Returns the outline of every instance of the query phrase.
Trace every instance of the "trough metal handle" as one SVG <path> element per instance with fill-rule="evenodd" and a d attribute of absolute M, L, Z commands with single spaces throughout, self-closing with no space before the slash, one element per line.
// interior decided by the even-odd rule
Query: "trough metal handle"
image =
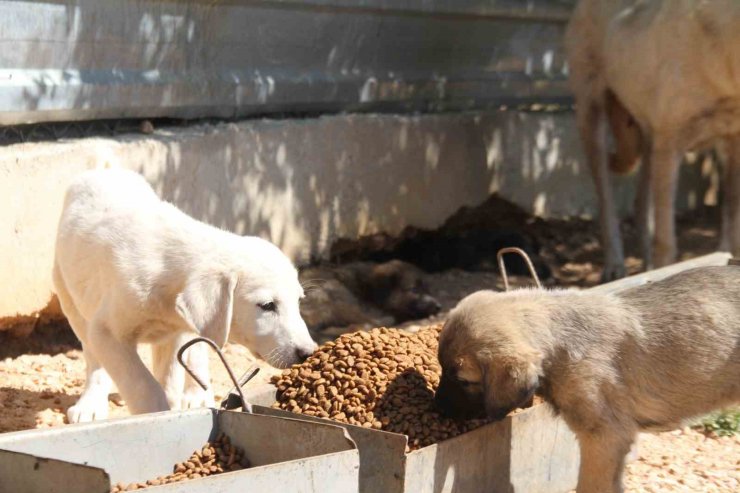
<path fill-rule="evenodd" d="M 509 253 L 516 253 L 522 257 L 527 265 L 531 275 L 535 283 L 540 290 L 542 286 L 533 264 L 530 258 L 526 252 L 520 248 L 514 247 L 507 247 L 499 250 L 497 254 L 498 265 L 504 282 L 505 291 L 509 291 L 509 286 L 508 277 L 503 257 L 504 254 Z"/>
<path fill-rule="evenodd" d="M 200 385 L 203 390 L 208 390 L 208 385 L 201 380 L 188 366 L 183 360 L 184 351 L 193 345 L 202 342 L 206 343 L 216 352 L 234 385 L 242 404 L 242 411 L 250 413 L 253 411 L 251 405 L 246 400 L 240 387 L 245 384 L 259 372 L 259 368 L 255 366 L 251 367 L 249 371 L 242 377 L 241 382 L 236 377 L 217 344 L 209 338 L 203 337 L 196 337 L 187 342 L 178 350 L 177 357 L 179 363 L 196 382 Z"/>

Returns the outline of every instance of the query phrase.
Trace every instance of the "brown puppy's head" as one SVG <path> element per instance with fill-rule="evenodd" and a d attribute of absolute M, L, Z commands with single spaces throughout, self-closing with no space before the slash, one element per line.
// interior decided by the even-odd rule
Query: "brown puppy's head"
<path fill-rule="evenodd" d="M 513 410 L 529 401 L 538 387 L 542 356 L 528 344 L 522 334 L 527 328 L 529 302 L 491 291 L 481 291 L 464 298 L 451 313 L 441 333 L 439 343 L 439 358 L 442 368 L 442 376 L 435 398 L 436 405 L 445 414 L 459 418 L 472 418 L 484 415 L 491 419 L 501 419 Z"/>

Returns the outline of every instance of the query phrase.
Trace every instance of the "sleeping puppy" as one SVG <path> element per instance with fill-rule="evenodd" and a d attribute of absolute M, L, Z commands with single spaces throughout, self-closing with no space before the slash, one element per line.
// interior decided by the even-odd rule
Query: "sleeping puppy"
<path fill-rule="evenodd" d="M 53 280 L 62 308 L 82 345 L 87 367 L 87 384 L 78 402 L 67 411 L 70 423 L 106 418 L 112 377 L 132 413 L 145 413 L 185 407 L 213 406 L 213 395 L 201 389 L 176 361 L 176 351 L 189 339 L 202 334 L 223 347 L 227 340 L 242 344 L 274 366 L 283 367 L 303 360 L 317 348 L 299 314 L 299 300 L 304 296 L 295 267 L 275 245 L 255 237 L 242 237 L 196 221 L 170 204 L 160 200 L 141 175 L 121 169 L 102 169 L 85 172 L 68 187 L 57 235 Z M 189 348 L 184 357 L 202 379 L 207 381 L 208 360 L 204 345 Z M 152 343 L 153 374 L 149 372 L 136 352 L 137 343 Z"/>
<path fill-rule="evenodd" d="M 483 414 L 498 420 L 528 401 L 536 391 L 561 415 L 578 438 L 582 453 L 577 492 L 621 492 L 625 457 L 638 432 L 665 430 L 678 427 L 682 421 L 740 401 L 740 267 L 726 266 L 691 269 L 666 279 L 611 295 L 572 291 L 520 290 L 502 294 L 483 290 L 467 297 L 453 310 L 440 336 L 439 357 L 443 372 L 435 403 L 447 414 L 466 418 Z"/>
<path fill-rule="evenodd" d="M 439 302 L 431 296 L 425 281 L 425 273 L 415 266 L 406 262 L 394 259 L 383 263 L 365 262 L 361 261 L 332 266 L 328 265 L 320 265 L 302 270 L 298 277 L 309 287 L 306 297 L 301 305 L 301 313 L 310 330 L 321 330 L 328 327 L 343 327 L 358 324 L 365 324 L 377 326 L 421 319 L 437 313 L 441 308 Z"/>

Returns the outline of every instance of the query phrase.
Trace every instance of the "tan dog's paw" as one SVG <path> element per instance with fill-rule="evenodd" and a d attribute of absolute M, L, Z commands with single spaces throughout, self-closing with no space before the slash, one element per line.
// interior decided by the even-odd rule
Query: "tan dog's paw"
<path fill-rule="evenodd" d="M 619 261 L 618 263 L 615 263 L 607 261 L 606 265 L 605 265 L 601 275 L 601 283 L 609 282 L 620 279 L 625 277 L 627 273 L 623 261 Z"/>

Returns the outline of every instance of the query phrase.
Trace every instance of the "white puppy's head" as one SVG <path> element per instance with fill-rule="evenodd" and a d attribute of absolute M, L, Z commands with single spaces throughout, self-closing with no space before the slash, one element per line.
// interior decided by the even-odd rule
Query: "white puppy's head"
<path fill-rule="evenodd" d="M 254 265 L 240 272 L 236 288 L 233 320 L 231 326 L 231 337 L 233 341 L 244 345 L 274 366 L 281 368 L 304 360 L 317 349 L 317 345 L 310 336 L 307 327 L 300 314 L 299 304 L 305 293 L 299 281 L 297 271 L 288 258 L 274 244 L 255 238 L 248 238 L 259 252 L 259 265 Z"/>
<path fill-rule="evenodd" d="M 177 309 L 180 315 L 207 337 L 222 345 L 228 340 L 245 346 L 272 365 L 281 368 L 303 361 L 316 350 L 317 345 L 312 339 L 299 311 L 300 299 L 305 295 L 299 282 L 297 271 L 288 258 L 274 244 L 255 237 L 240 237 L 229 254 L 218 260 L 214 272 L 191 279 L 177 300 Z"/>

